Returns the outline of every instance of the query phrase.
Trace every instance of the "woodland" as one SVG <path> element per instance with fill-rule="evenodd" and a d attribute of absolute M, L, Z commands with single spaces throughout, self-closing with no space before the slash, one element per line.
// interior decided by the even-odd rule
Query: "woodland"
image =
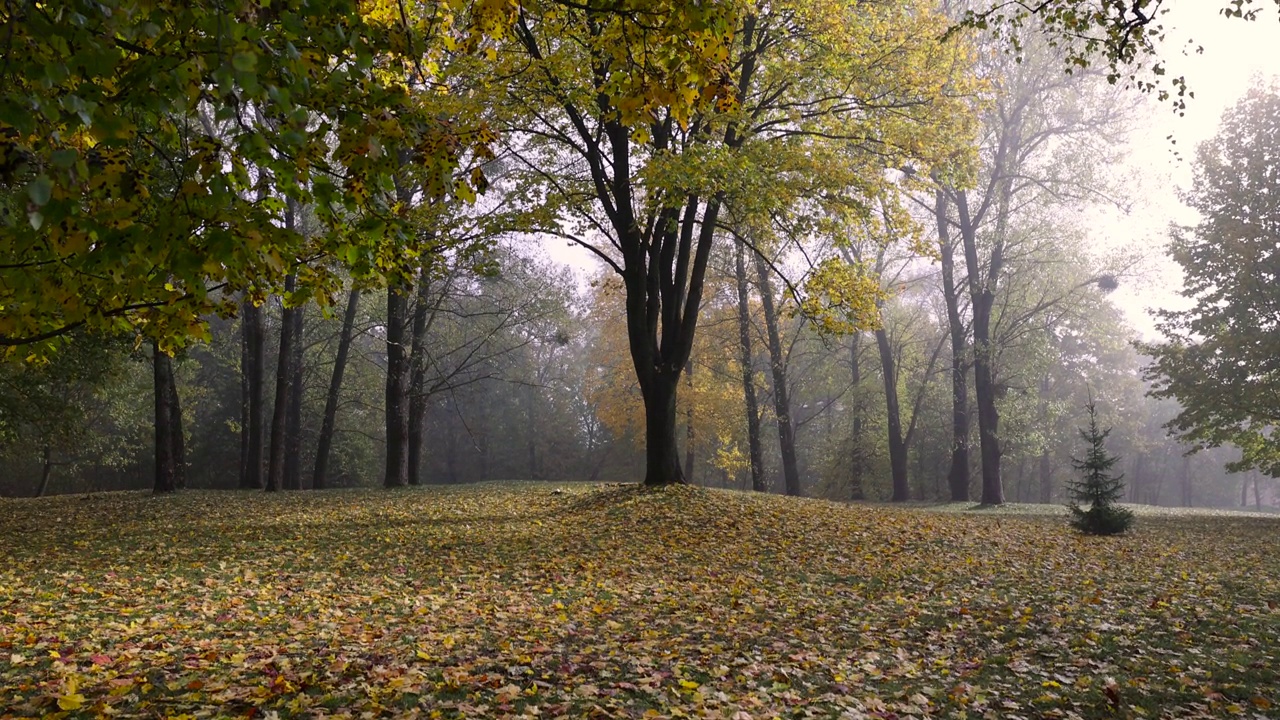
<path fill-rule="evenodd" d="M 1056 503 L 1064 499 L 1085 405 L 1095 400 L 1133 503 L 1188 506 L 1277 505 L 1273 394 L 1253 392 L 1276 356 L 1260 308 L 1274 306 L 1267 232 L 1274 233 L 1276 181 L 1275 88 L 1260 80 L 1192 161 L 1198 174 L 1184 201 L 1202 213 L 1200 226 L 1171 228 L 1169 247 L 1197 307 L 1161 318 L 1162 339 L 1140 338 L 1108 296 L 1119 284 L 1140 283 L 1147 256 L 1097 237 L 1090 218 L 1128 203 L 1131 179 L 1111 173 L 1145 101 L 1185 108 L 1186 82 L 1162 79 L 1159 2 L 1087 15 L 1084 3 L 1050 3 L 1034 11 L 900 2 L 870 7 L 809 0 L 772 6 L 497 4 L 222 5 L 140 6 L 6 4 L 6 89 L 0 109 L 0 178 L 5 194 L 0 273 L 0 493 L 13 496 L 179 487 L 284 490 L 518 479 L 675 482 L 851 500 Z M 567 266 L 545 250 L 567 244 L 592 259 Z M 1258 9 L 1234 4 L 1223 11 L 1252 21 Z M 1238 213 L 1261 213 L 1259 238 Z"/>
<path fill-rule="evenodd" d="M 1114 294 L 1149 281 L 1152 253 L 1117 239 L 1099 218 L 1124 216 L 1145 189 L 1117 169 L 1151 108 L 1177 115 L 1194 101 L 1194 87 L 1165 69 L 1164 0 L 1047 2 L 647 0 L 3 0 L 0 16 L 0 717 L 117 717 L 1265 717 L 1279 697 L 1280 565 L 1267 548 L 1280 504 L 1280 283 L 1280 83 L 1259 77 L 1187 159 L 1194 178 L 1177 196 L 1199 219 L 1170 225 L 1162 248 L 1182 274 L 1179 309 L 1157 311 L 1154 334 L 1136 330 Z M 1070 529 L 1085 451 L 1134 530 L 1114 538 L 1083 538 Z M 1232 0 L 1220 12 L 1241 22 L 1273 21 L 1271 3 Z"/>

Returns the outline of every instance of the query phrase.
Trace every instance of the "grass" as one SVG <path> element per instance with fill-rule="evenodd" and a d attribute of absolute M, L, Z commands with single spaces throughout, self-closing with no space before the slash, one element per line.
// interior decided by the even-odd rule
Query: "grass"
<path fill-rule="evenodd" d="M 858 506 L 698 489 L 500 484 L 462 488 L 279 494 L 190 492 L 158 499 L 137 493 L 0 502 L 0 717 L 312 717 L 833 718 L 1274 717 L 1280 698 L 1280 557 L 1274 547 L 1280 520 L 1254 517 L 1140 517 L 1136 532 L 1116 538 L 1080 538 L 1060 518 Z"/>

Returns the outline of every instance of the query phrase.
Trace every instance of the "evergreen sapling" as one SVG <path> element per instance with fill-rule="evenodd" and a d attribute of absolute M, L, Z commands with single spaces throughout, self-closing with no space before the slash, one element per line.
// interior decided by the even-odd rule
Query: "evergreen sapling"
<path fill-rule="evenodd" d="M 1099 429 L 1095 405 L 1091 400 L 1086 406 L 1089 418 L 1088 427 L 1080 429 L 1080 435 L 1089 447 L 1084 459 L 1072 458 L 1073 468 L 1081 475 L 1069 483 L 1071 525 L 1085 534 L 1100 535 L 1110 535 L 1124 532 L 1131 526 L 1133 519 L 1132 511 L 1115 505 L 1124 494 L 1123 475 L 1113 475 L 1110 470 L 1119 462 L 1120 457 L 1109 454 L 1105 446 L 1105 441 L 1111 431 L 1110 427 L 1105 430 Z"/>

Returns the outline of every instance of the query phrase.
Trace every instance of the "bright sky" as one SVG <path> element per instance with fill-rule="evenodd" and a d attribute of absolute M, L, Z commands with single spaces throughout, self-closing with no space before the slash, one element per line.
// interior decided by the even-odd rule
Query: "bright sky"
<path fill-rule="evenodd" d="M 1131 324 L 1148 338 L 1155 339 L 1154 324 L 1146 309 L 1182 307 L 1186 302 L 1176 294 L 1182 282 L 1179 268 L 1162 253 L 1169 222 L 1193 223 L 1196 215 L 1178 201 L 1178 189 L 1190 187 L 1191 161 L 1196 145 L 1215 134 L 1221 115 L 1245 93 L 1255 76 L 1274 77 L 1280 74 L 1280 26 L 1275 7 L 1267 7 L 1254 23 L 1219 15 L 1227 0 L 1174 0 L 1164 20 L 1169 32 L 1161 53 L 1171 77 L 1184 76 L 1195 97 L 1189 100 L 1185 116 L 1177 117 L 1167 105 L 1153 105 L 1146 129 L 1135 131 L 1128 171 L 1140 173 L 1143 191 L 1129 217 L 1117 218 L 1116 226 L 1106 229 L 1112 244 L 1146 251 L 1152 255 L 1142 281 L 1122 285 L 1112 297 L 1126 312 Z M 1193 53 L 1196 45 L 1204 48 L 1201 54 Z M 1165 138 L 1172 135 L 1175 145 Z"/>

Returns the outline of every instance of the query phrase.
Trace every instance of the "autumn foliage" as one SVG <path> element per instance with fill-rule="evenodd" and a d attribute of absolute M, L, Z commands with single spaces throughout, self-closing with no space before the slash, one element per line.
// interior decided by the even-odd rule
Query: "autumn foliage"
<path fill-rule="evenodd" d="M 196 492 L 154 499 L 137 493 L 0 502 L 0 543 L 7 551 L 0 573 L 0 717 L 651 717 L 1158 717 L 1263 716 L 1280 698 L 1277 659 L 1270 639 L 1280 618 L 1280 562 L 1272 551 L 1273 519 L 1150 518 L 1134 536 L 1083 541 L 1044 519 L 883 509 L 704 489 L 524 484 L 450 489 L 274 495 Z"/>

